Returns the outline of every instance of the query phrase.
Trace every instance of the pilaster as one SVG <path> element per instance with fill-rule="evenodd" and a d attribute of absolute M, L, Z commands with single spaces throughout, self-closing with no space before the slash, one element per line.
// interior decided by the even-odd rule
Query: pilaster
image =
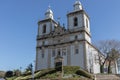
<path fill-rule="evenodd" d="M 67 48 L 67 65 L 71 65 L 71 53 L 70 46 L 71 48 L 70 44 Z"/>

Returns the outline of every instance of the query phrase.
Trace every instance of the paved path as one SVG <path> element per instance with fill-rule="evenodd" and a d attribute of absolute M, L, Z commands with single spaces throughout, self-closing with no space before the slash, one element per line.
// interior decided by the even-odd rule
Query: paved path
<path fill-rule="evenodd" d="M 4 78 L 0 78 L 0 80 L 6 80 Z"/>
<path fill-rule="evenodd" d="M 98 74 L 97 73 L 96 78 L 95 80 L 120 80 L 120 76 L 111 74 L 110 75 L 100 74 L 102 75 Z"/>

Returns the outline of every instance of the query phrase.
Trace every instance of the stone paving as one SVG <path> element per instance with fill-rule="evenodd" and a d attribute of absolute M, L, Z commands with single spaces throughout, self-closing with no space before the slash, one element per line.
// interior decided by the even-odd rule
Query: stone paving
<path fill-rule="evenodd" d="M 95 80 L 120 80 L 120 76 L 118 75 L 111 74 L 109 75 L 105 74 L 107 75 L 100 74 L 96 74 L 98 75 L 95 75 Z"/>

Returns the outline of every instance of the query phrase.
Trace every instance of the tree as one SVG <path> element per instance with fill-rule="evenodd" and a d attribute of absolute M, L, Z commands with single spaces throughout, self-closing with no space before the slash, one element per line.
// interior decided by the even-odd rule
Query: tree
<path fill-rule="evenodd" d="M 5 73 L 5 77 L 12 77 L 13 75 L 13 71 L 8 71 Z"/>
<path fill-rule="evenodd" d="M 5 76 L 5 72 L 4 71 L 0 71 L 0 78 L 3 78 Z"/>
<path fill-rule="evenodd" d="M 106 41 L 101 41 L 97 44 L 97 48 L 101 51 L 101 54 L 102 52 L 105 58 L 104 61 L 102 59 L 100 55 L 99 57 L 100 69 L 101 73 L 103 73 L 103 69 L 106 62 L 106 60 L 109 64 L 108 65 L 108 73 L 112 73 L 111 72 L 110 68 L 111 70 L 111 62 L 115 62 L 119 57 L 120 53 L 119 55 L 120 51 L 120 41 L 114 40 L 104 40 Z"/>
<path fill-rule="evenodd" d="M 21 75 L 21 71 L 18 69 L 17 69 L 13 71 L 15 77 L 16 76 L 20 76 Z"/>
<path fill-rule="evenodd" d="M 111 49 L 111 50 L 108 54 L 108 59 L 109 63 L 108 68 L 108 73 L 111 73 L 111 63 L 112 61 L 115 65 L 115 61 L 120 57 L 119 51 L 115 50 L 116 49 Z M 116 65 L 115 66 L 116 68 Z"/>
<path fill-rule="evenodd" d="M 33 67 L 32 63 L 30 64 L 29 64 L 25 70 L 24 74 L 31 73 L 32 73 L 32 69 Z"/>
<path fill-rule="evenodd" d="M 104 71 L 104 65 L 107 58 L 104 57 L 106 56 L 99 54 L 98 53 L 98 58 L 100 66 L 100 72 L 103 73 Z"/>

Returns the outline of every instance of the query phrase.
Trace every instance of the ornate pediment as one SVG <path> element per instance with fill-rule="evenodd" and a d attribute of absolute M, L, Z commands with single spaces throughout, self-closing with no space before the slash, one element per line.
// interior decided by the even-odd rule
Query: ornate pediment
<path fill-rule="evenodd" d="M 64 34 L 64 32 L 67 30 L 65 28 L 58 25 L 57 27 L 56 25 L 54 31 L 49 34 L 53 35 L 57 35 Z"/>

